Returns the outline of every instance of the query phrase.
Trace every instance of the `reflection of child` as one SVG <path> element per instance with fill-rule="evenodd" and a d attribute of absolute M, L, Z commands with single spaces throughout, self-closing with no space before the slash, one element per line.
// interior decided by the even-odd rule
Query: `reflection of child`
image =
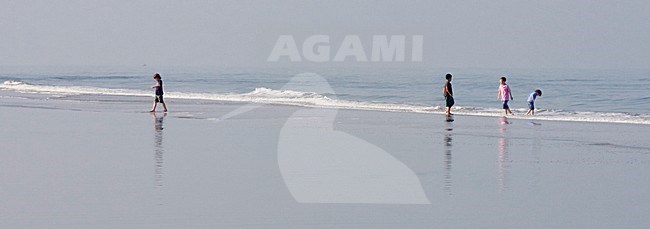
<path fill-rule="evenodd" d="M 150 88 L 155 88 L 155 98 L 153 104 L 153 106 L 150 112 L 155 112 L 156 107 L 157 103 L 161 103 L 163 105 L 164 111 L 164 113 L 168 111 L 165 103 L 163 99 L 163 93 L 164 95 L 163 88 L 163 83 L 161 77 L 159 73 L 155 73 L 153 77 L 157 82 L 158 83 Z"/>
<path fill-rule="evenodd" d="M 540 96 L 540 97 L 542 96 L 542 92 L 540 89 L 536 89 L 533 93 L 531 93 L 527 101 L 528 101 L 529 110 L 528 111 L 526 114 L 527 115 L 534 115 L 534 112 L 535 108 L 534 103 L 537 97 Z"/>
<path fill-rule="evenodd" d="M 509 115 L 507 114 L 513 115 L 508 105 L 508 102 L 513 99 L 510 88 L 509 87 L 506 83 L 506 77 L 500 77 L 500 85 L 498 90 L 497 99 L 499 99 L 504 102 L 503 103 L 503 108 L 505 112 L 505 115 Z"/>

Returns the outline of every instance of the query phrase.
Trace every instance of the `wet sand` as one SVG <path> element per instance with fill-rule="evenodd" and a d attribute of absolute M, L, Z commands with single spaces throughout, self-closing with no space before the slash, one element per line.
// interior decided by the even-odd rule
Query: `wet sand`
<path fill-rule="evenodd" d="M 169 115 L 133 111 L 137 105 L 104 102 L 93 105 L 68 103 L 64 101 L 23 103 L 4 98 L 0 107 L 0 228 L 86 228 L 90 227 L 157 228 L 201 227 L 210 228 L 300 228 L 309 227 L 340 228 L 573 227 L 605 228 L 618 227 L 649 227 L 650 221 L 645 215 L 650 211 L 650 144 L 647 140 L 650 126 L 642 125 L 518 120 L 491 117 L 456 116 L 453 123 L 438 115 L 322 109 L 267 105 L 253 106 L 227 119 L 218 118 L 242 108 L 243 104 L 220 103 L 198 104 L 181 101 L 172 102 Z M 150 104 L 139 104 L 144 112 Z"/>

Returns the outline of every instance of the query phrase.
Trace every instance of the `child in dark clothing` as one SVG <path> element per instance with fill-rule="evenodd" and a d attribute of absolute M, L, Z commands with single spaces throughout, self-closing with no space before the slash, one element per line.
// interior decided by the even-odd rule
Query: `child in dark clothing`
<path fill-rule="evenodd" d="M 151 86 L 151 88 L 155 88 L 155 98 L 153 104 L 153 106 L 150 112 L 155 112 L 157 106 L 157 102 L 162 104 L 164 109 L 163 111 L 166 112 L 168 111 L 165 103 L 163 99 L 163 93 L 164 95 L 163 88 L 163 83 L 161 77 L 159 73 L 155 73 L 153 76 L 154 80 L 156 80 L 157 84 L 153 86 Z"/>

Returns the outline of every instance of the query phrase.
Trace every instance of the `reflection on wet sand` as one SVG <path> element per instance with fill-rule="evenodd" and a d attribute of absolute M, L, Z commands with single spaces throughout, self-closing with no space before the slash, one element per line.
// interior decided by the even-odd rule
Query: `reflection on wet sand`
<path fill-rule="evenodd" d="M 499 117 L 499 123 L 500 127 L 499 130 L 500 134 L 498 140 L 498 145 L 499 149 L 498 156 L 498 183 L 499 191 L 504 191 L 506 186 L 505 182 L 507 171 L 507 163 L 508 157 L 507 144 L 508 146 L 507 139 L 507 125 L 512 124 L 505 116 Z"/>
<path fill-rule="evenodd" d="M 163 156 L 164 152 L 163 143 L 163 128 L 164 130 L 163 124 L 164 118 L 168 115 L 165 113 L 161 116 L 157 115 L 156 113 L 152 113 L 152 117 L 154 118 L 154 131 L 155 129 L 154 138 L 154 163 L 155 161 L 154 170 L 154 182 L 156 187 L 163 187 Z"/>
<path fill-rule="evenodd" d="M 453 137 L 452 139 L 453 124 L 447 120 L 444 137 L 443 143 L 444 141 L 445 162 L 444 185 L 444 189 L 448 194 L 452 194 L 451 190 L 452 186 L 452 143 Z"/>
<path fill-rule="evenodd" d="M 531 183 L 531 189 L 536 190 L 537 190 L 541 175 L 540 156 L 541 152 L 540 152 L 542 145 L 541 143 L 539 131 L 538 132 L 536 128 L 533 128 L 534 133 L 533 138 L 531 138 L 532 142 L 531 147 L 532 145 L 531 154 L 532 163 L 531 168 L 530 168 L 532 172 L 530 181 Z"/>

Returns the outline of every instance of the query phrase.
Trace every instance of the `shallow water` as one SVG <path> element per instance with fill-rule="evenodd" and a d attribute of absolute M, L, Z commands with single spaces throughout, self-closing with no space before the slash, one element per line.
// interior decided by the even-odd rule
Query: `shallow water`
<path fill-rule="evenodd" d="M 23 93 L 27 92 L 53 94 L 52 99 L 63 97 L 73 100 L 89 100 L 86 95 L 95 97 L 105 95 L 148 96 L 153 93 L 148 87 L 154 83 L 150 76 L 155 70 L 162 73 L 165 84 L 165 90 L 169 98 L 285 104 L 305 106 L 429 113 L 440 113 L 444 104 L 441 92 L 445 73 L 450 72 L 454 74 L 453 81 L 457 112 L 468 115 L 497 116 L 501 113 L 500 102 L 495 99 L 499 75 L 507 75 L 515 99 L 510 103 L 515 113 L 524 113 L 527 108 L 526 100 L 531 92 L 539 87 L 544 94 L 536 103 L 538 116 L 543 119 L 635 123 L 650 123 L 650 98 L 645 90 L 650 87 L 650 72 L 642 70 L 604 70 L 516 69 L 505 70 L 489 69 L 410 69 L 388 68 L 359 69 L 353 68 L 331 69 L 265 69 L 259 68 L 221 69 L 182 67 L 153 68 L 149 67 L 1 67 L 0 72 L 1 90 Z M 331 86 L 333 93 L 315 93 L 311 91 L 280 91 L 293 77 L 308 72 L 324 77 Z"/>

